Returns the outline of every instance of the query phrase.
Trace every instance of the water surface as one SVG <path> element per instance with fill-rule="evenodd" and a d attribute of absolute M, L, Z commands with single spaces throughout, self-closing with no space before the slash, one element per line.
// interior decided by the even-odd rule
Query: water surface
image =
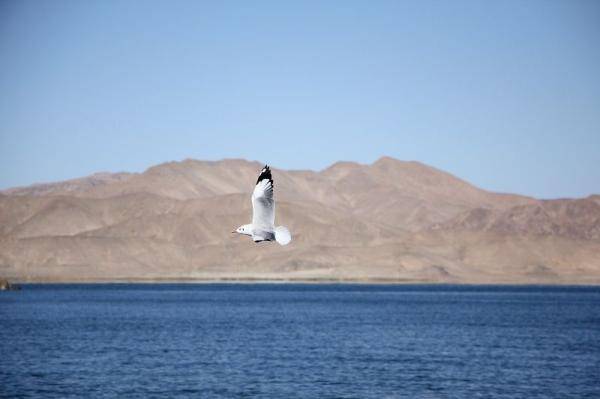
<path fill-rule="evenodd" d="M 308 398 L 596 398 L 600 397 L 600 288 L 588 287 L 425 286 L 244 284 L 184 285 L 115 284 L 111 285 L 26 285 L 22 291 L 0 293 L 0 397 L 212 397 L 235 398 L 257 397 Z"/>

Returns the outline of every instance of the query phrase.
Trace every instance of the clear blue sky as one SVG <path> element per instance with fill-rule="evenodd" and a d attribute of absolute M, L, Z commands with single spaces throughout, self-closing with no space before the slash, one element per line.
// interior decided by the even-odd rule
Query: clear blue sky
<path fill-rule="evenodd" d="M 0 2 L 0 188 L 77 177 L 99 171 L 141 171 L 154 164 L 183 158 L 214 159 L 237 157 L 263 161 L 284 168 L 321 169 L 340 159 L 369 163 L 383 155 L 431 164 L 487 189 L 546 197 L 582 196 L 600 192 L 600 1 L 534 1 L 330 1 L 239 1 L 40 1 L 4 0 Z"/>

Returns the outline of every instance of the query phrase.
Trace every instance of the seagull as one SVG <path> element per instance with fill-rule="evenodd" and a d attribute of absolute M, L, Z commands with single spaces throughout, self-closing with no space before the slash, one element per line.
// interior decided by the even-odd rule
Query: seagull
<path fill-rule="evenodd" d="M 273 196 L 273 183 L 271 171 L 268 165 L 265 165 L 258 178 L 251 198 L 253 209 L 252 223 L 243 225 L 231 233 L 234 233 L 251 236 L 255 243 L 266 241 L 275 241 L 281 245 L 287 245 L 291 240 L 291 235 L 288 229 L 282 225 L 275 228 L 274 224 L 275 214 L 275 204 Z"/>

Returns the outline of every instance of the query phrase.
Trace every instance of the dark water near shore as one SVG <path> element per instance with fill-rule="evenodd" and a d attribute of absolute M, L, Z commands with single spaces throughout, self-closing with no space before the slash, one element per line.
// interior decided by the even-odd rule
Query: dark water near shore
<path fill-rule="evenodd" d="M 117 285 L 28 285 L 21 291 L 0 293 L 0 397 L 183 397 L 380 398 L 600 398 L 600 287 L 502 287 L 339 285 L 132 285 Z"/>

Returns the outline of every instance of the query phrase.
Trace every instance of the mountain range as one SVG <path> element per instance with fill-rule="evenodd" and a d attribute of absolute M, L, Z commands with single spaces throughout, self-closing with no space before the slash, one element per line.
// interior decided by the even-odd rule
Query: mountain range
<path fill-rule="evenodd" d="M 600 284 L 600 194 L 578 199 L 542 200 L 520 195 L 489 192 L 445 172 L 421 163 L 384 157 L 369 165 L 341 161 L 321 171 L 272 169 L 277 203 L 276 224 L 288 225 L 294 237 L 290 245 L 282 247 L 274 243 L 255 244 L 247 238 L 230 234 L 237 226 L 250 222 L 252 211 L 250 197 L 256 177 L 263 164 L 234 158 L 218 161 L 187 160 L 156 165 L 141 173 L 101 173 L 73 180 L 8 189 L 0 192 L 0 277 L 18 281 L 109 281 L 270 280 L 472 283 Z"/>

